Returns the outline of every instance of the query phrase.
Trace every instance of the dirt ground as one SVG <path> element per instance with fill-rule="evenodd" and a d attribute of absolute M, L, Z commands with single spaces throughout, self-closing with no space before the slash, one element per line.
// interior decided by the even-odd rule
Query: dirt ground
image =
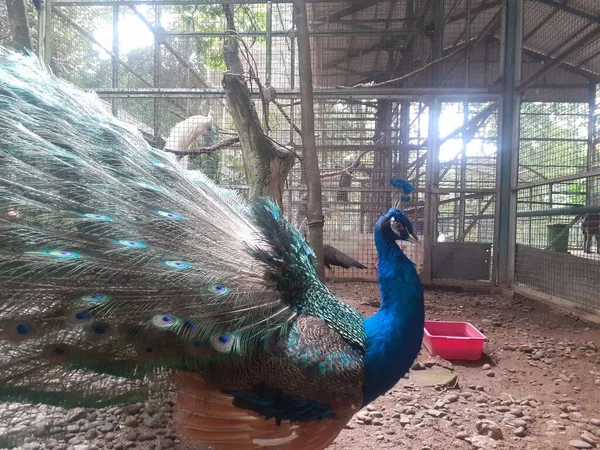
<path fill-rule="evenodd" d="M 451 368 L 457 376 L 457 386 L 442 388 L 421 388 L 412 383 L 414 370 L 391 391 L 354 417 L 330 448 L 332 450 L 393 448 L 411 450 L 440 450 L 482 448 L 548 450 L 552 449 L 589 448 L 600 444 L 600 326 L 583 322 L 575 316 L 523 298 L 510 299 L 493 295 L 431 290 L 426 292 L 426 320 L 458 320 L 471 322 L 488 337 L 483 359 L 475 363 L 447 362 L 433 359 L 423 347 L 416 368 L 436 364 Z M 368 283 L 331 283 L 330 287 L 335 294 L 368 315 L 375 313 L 378 296 L 377 285 Z"/>

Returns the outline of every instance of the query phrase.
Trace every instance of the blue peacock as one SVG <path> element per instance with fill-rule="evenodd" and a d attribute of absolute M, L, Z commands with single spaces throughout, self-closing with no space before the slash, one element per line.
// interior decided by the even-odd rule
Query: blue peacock
<path fill-rule="evenodd" d="M 395 241 L 416 239 L 411 223 L 399 209 L 390 209 L 374 225 L 382 308 L 366 320 L 356 310 L 334 297 L 316 275 L 314 254 L 301 235 L 287 222 L 275 205 L 265 198 L 248 204 L 235 193 L 218 187 L 205 177 L 193 180 L 162 152 L 151 147 L 132 128 L 116 120 L 99 99 L 54 78 L 36 58 L 0 51 L 0 402 L 93 407 L 131 403 L 155 396 L 174 396 L 177 406 L 176 424 L 185 435 L 220 449 L 321 449 L 330 444 L 357 411 L 393 387 L 408 370 L 421 348 L 424 320 L 423 291 L 414 265 L 403 253 Z M 3 442 L 20 437 L 8 430 Z"/>

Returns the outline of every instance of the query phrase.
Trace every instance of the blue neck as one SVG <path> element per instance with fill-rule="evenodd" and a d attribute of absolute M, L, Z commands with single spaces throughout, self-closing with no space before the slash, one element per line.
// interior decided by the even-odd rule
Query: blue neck
<path fill-rule="evenodd" d="M 375 230 L 375 242 L 379 257 L 378 266 L 379 289 L 382 303 L 378 313 L 364 321 L 368 346 L 365 355 L 365 382 L 363 386 L 363 406 L 371 402 L 390 389 L 402 378 L 412 365 L 420 350 L 422 341 L 424 324 L 424 303 L 422 286 L 414 264 L 407 258 L 394 241 L 394 236 L 387 235 L 380 229 Z"/>

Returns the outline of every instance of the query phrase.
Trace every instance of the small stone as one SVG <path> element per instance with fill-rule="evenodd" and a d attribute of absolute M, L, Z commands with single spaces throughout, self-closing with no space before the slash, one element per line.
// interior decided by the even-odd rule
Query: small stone
<path fill-rule="evenodd" d="M 597 444 L 595 439 L 593 435 L 587 432 L 583 432 L 580 437 L 582 438 L 580 439 L 595 447 Z"/>
<path fill-rule="evenodd" d="M 517 419 L 513 422 L 516 427 L 527 427 L 528 423 L 528 422 L 522 419 Z"/>
<path fill-rule="evenodd" d="M 486 376 L 489 377 L 495 377 L 495 372 L 491 370 L 490 369 L 487 373 L 486 371 Z"/>
<path fill-rule="evenodd" d="M 514 416 L 517 417 L 523 417 L 524 414 L 521 408 L 511 408 L 509 412 Z"/>
<path fill-rule="evenodd" d="M 469 437 L 467 440 L 471 445 L 474 449 L 478 449 L 487 450 L 497 448 L 496 442 L 491 438 L 487 436 L 476 436 Z"/>
<path fill-rule="evenodd" d="M 568 415 L 568 419 L 574 422 L 580 422 L 582 419 L 582 414 L 578 412 L 570 412 Z"/>
<path fill-rule="evenodd" d="M 159 406 L 154 403 L 149 402 L 144 405 L 144 411 L 151 416 L 155 414 L 160 410 Z"/>
<path fill-rule="evenodd" d="M 85 437 L 86 440 L 91 440 L 95 439 L 98 435 L 98 433 L 95 429 L 91 429 L 86 432 L 84 437 Z"/>
<path fill-rule="evenodd" d="M 75 436 L 68 441 L 69 444 L 74 445 L 82 444 L 84 442 L 84 438 L 80 436 Z"/>
<path fill-rule="evenodd" d="M 462 440 L 464 440 L 470 435 L 465 431 L 459 431 L 455 436 L 455 438 Z"/>
<path fill-rule="evenodd" d="M 590 449 L 594 447 L 590 444 L 584 441 L 580 440 L 569 440 L 569 445 L 577 449 Z"/>
<path fill-rule="evenodd" d="M 125 426 L 133 428 L 138 427 L 139 423 L 135 416 L 128 416 L 125 420 L 124 425 L 125 423 Z"/>
<path fill-rule="evenodd" d="M 81 419 L 85 419 L 87 415 L 86 410 L 83 408 L 75 408 L 71 410 L 70 410 L 67 415 L 67 421 L 71 422 L 75 422 Z"/>
<path fill-rule="evenodd" d="M 525 428 L 521 426 L 522 427 L 517 427 L 513 432 L 515 436 L 520 437 L 525 437 L 526 435 L 526 430 Z"/>
<path fill-rule="evenodd" d="M 442 411 L 433 409 L 429 409 L 428 411 L 427 409 L 427 414 L 431 416 L 436 418 L 440 418 L 447 415 L 446 414 L 444 411 Z"/>
<path fill-rule="evenodd" d="M 66 431 L 69 433 L 77 433 L 80 431 L 80 427 L 77 425 L 69 425 L 66 427 Z"/>
<path fill-rule="evenodd" d="M 452 393 L 445 396 L 444 399 L 447 403 L 453 403 L 457 402 L 459 398 L 458 394 Z"/>
<path fill-rule="evenodd" d="M 600 426 L 600 419 L 591 419 L 590 418 L 589 423 L 592 425 L 596 426 Z"/>
<path fill-rule="evenodd" d="M 485 370 L 489 370 L 491 369 L 491 365 L 486 363 L 486 364 L 483 365 L 481 369 L 485 371 Z"/>
<path fill-rule="evenodd" d="M 503 439 L 502 431 L 500 427 L 497 423 L 490 420 L 484 419 L 485 420 L 480 420 L 476 422 L 476 426 L 477 432 L 481 435 L 485 435 L 490 437 L 495 440 L 499 440 Z"/>

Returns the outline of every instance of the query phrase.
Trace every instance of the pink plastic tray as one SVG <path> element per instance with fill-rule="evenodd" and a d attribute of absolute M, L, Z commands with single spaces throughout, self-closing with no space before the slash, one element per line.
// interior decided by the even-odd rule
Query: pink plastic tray
<path fill-rule="evenodd" d="M 475 361 L 480 359 L 483 351 L 484 344 L 487 339 L 481 332 L 470 323 L 466 322 L 432 321 L 426 321 L 424 331 L 424 345 L 432 356 L 439 356 L 444 359 L 449 360 L 462 360 Z"/>

